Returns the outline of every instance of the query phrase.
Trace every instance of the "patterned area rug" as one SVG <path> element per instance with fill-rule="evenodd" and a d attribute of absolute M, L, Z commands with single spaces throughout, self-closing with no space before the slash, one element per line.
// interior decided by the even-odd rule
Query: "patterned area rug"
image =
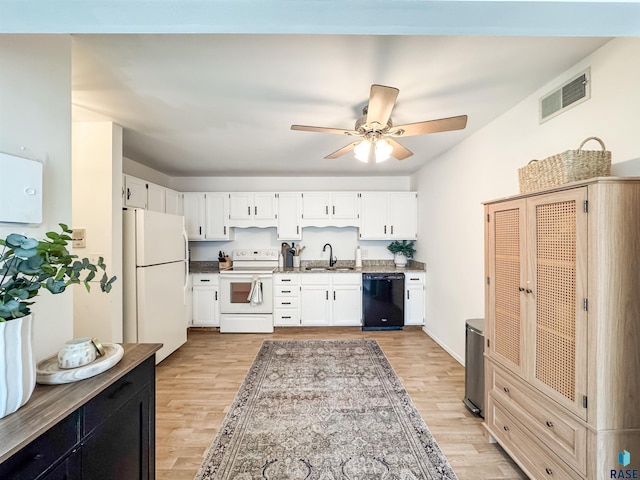
<path fill-rule="evenodd" d="M 378 344 L 375 340 L 265 341 L 262 346 L 194 480 L 386 480 L 457 479 L 455 475 Z"/>

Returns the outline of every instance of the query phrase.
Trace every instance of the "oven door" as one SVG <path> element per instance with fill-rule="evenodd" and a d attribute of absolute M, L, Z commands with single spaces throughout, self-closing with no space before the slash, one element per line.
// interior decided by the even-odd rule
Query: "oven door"
<path fill-rule="evenodd" d="M 244 314 L 273 313 L 273 278 L 272 274 L 251 274 L 229 273 L 222 273 L 220 276 L 220 310 L 221 314 Z M 253 303 L 251 294 L 252 289 L 254 290 Z M 257 293 L 255 289 L 261 290 Z"/>

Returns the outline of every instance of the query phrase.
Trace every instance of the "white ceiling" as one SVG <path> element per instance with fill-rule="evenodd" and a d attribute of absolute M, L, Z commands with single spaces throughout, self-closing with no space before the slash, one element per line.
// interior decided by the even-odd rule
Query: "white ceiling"
<path fill-rule="evenodd" d="M 81 35 L 74 35 L 73 60 L 73 87 L 74 121 L 107 117 L 124 128 L 124 156 L 172 176 L 240 176 L 244 175 L 289 176 L 408 175 L 473 133 L 572 66 L 606 42 L 609 38 L 469 36 L 246 34 L 145 35 Z M 351 142 L 347 136 L 291 131 L 291 123 L 351 129 L 366 104 L 373 83 L 397 87 L 400 91 L 392 116 L 395 125 L 466 114 L 469 118 L 466 130 L 411 137 L 399 140 L 415 154 L 402 162 L 392 159 L 374 166 L 362 164 L 349 154 L 331 161 L 322 157 Z"/>

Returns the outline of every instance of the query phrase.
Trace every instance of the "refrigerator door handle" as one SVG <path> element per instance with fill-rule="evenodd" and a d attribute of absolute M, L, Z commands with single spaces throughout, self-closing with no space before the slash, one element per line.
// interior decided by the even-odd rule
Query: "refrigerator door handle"
<path fill-rule="evenodd" d="M 188 290 L 189 272 L 189 258 L 188 251 L 189 253 L 188 242 L 188 238 L 185 228 L 182 233 L 185 244 L 185 250 L 184 271 L 183 294 L 183 305 L 187 305 Z"/>

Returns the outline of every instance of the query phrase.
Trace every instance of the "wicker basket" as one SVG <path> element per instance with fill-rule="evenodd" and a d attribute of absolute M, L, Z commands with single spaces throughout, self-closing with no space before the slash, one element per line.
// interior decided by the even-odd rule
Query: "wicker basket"
<path fill-rule="evenodd" d="M 534 159 L 527 165 L 518 170 L 520 190 L 521 194 L 552 187 L 579 180 L 602 176 L 609 176 L 611 168 L 611 152 L 606 151 L 603 140 L 596 137 L 589 137 L 580 144 L 578 150 L 569 150 L 540 161 Z M 590 140 L 595 140 L 600 143 L 602 150 L 598 151 L 581 150 L 583 146 Z"/>

